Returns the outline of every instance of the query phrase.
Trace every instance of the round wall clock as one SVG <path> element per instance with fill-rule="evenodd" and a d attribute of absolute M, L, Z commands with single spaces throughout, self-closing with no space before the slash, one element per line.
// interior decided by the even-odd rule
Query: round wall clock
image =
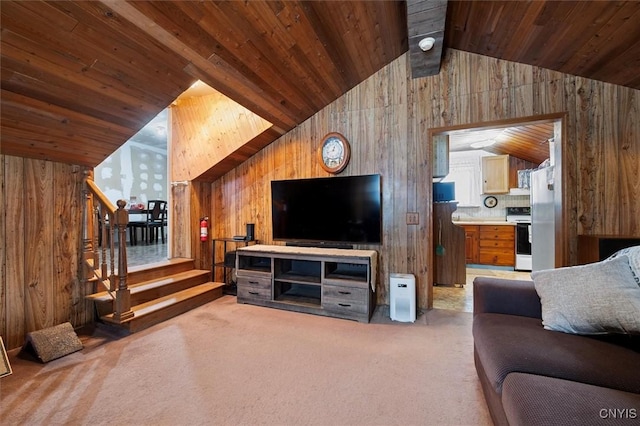
<path fill-rule="evenodd" d="M 493 196 L 489 196 L 484 199 L 484 206 L 488 208 L 494 208 L 498 203 L 497 198 Z"/>
<path fill-rule="evenodd" d="M 333 132 L 326 135 L 323 139 L 318 152 L 320 164 L 325 171 L 335 174 L 340 173 L 347 165 L 350 159 L 351 152 L 349 143 L 343 135 L 339 133 Z"/>

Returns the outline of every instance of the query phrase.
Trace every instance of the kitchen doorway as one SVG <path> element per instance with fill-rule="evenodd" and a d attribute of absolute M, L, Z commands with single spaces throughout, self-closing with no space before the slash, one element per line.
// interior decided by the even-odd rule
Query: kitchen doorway
<path fill-rule="evenodd" d="M 429 133 L 429 139 L 432 144 L 434 156 L 434 182 L 447 181 L 451 171 L 447 168 L 443 174 L 442 153 L 446 150 L 447 164 L 451 156 L 468 154 L 482 157 L 476 153 L 483 151 L 492 156 L 508 155 L 513 169 L 513 163 L 518 164 L 516 158 L 533 170 L 541 164 L 553 166 L 555 179 L 554 184 L 552 238 L 556 246 L 551 249 L 554 254 L 551 260 L 555 267 L 565 265 L 566 239 L 558 237 L 564 232 L 563 191 L 562 184 L 565 180 L 562 158 L 564 134 L 563 122 L 565 114 L 546 115 L 433 129 Z M 469 178 L 471 171 L 467 170 L 461 175 L 467 177 L 464 182 L 455 182 L 457 195 L 459 186 L 465 202 L 458 201 L 458 208 L 452 215 L 452 223 L 465 220 L 481 222 L 485 220 L 506 222 L 506 207 L 530 205 L 528 188 L 513 183 L 517 170 L 510 170 L 511 190 L 503 193 L 483 193 L 482 188 L 482 177 Z M 494 266 L 485 260 L 480 264 L 469 263 L 468 248 L 456 249 L 465 255 L 451 256 L 465 259 L 466 282 L 453 285 L 433 285 L 433 308 L 472 312 L 473 279 L 478 276 L 489 276 L 512 279 L 530 279 L 530 271 L 515 271 L 515 264 L 505 267 L 503 261 Z M 435 259 L 437 252 L 435 246 L 430 249 Z M 432 223 L 432 236 L 438 227 Z M 446 147 L 436 145 L 446 140 Z M 434 270 L 432 284 L 437 274 Z M 469 189 L 474 185 L 478 187 Z"/>

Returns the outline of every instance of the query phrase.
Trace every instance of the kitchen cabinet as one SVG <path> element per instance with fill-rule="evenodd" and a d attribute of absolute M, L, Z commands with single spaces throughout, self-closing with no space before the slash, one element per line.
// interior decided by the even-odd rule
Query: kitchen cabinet
<path fill-rule="evenodd" d="M 433 159 L 432 174 L 434 178 L 439 178 L 441 179 L 445 177 L 449 174 L 449 135 L 433 135 Z"/>
<path fill-rule="evenodd" d="M 495 156 L 488 156 L 482 157 L 482 188 L 484 194 L 504 194 L 509 192 L 509 155 L 499 155 Z"/>
<path fill-rule="evenodd" d="M 467 264 L 479 264 L 479 255 L 478 251 L 479 245 L 479 227 L 476 225 L 464 225 L 463 227 L 465 231 L 465 258 Z"/>
<path fill-rule="evenodd" d="M 477 264 L 499 266 L 515 266 L 515 226 L 506 224 L 504 225 L 464 225 L 465 235 L 465 258 L 467 264 Z"/>

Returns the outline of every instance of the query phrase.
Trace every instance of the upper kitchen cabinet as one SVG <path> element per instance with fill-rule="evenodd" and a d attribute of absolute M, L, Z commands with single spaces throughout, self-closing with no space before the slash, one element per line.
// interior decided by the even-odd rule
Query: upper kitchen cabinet
<path fill-rule="evenodd" d="M 445 134 L 439 134 L 433 136 L 432 140 L 433 144 L 433 166 L 432 168 L 434 181 L 440 181 L 449 174 L 449 136 Z"/>
<path fill-rule="evenodd" d="M 484 194 L 504 194 L 509 192 L 509 155 L 498 155 L 494 156 L 488 156 L 482 157 L 482 188 Z"/>

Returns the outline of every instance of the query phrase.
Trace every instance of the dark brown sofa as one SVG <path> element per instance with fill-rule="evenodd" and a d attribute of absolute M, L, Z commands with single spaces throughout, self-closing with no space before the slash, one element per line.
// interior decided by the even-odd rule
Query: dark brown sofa
<path fill-rule="evenodd" d="M 496 425 L 609 425 L 640 424 L 640 336 L 610 335 L 595 338 L 547 330 L 542 326 L 541 303 L 532 281 L 521 281 L 484 277 L 474 279 L 474 310 L 473 329 L 475 365 L 492 419 Z"/>

